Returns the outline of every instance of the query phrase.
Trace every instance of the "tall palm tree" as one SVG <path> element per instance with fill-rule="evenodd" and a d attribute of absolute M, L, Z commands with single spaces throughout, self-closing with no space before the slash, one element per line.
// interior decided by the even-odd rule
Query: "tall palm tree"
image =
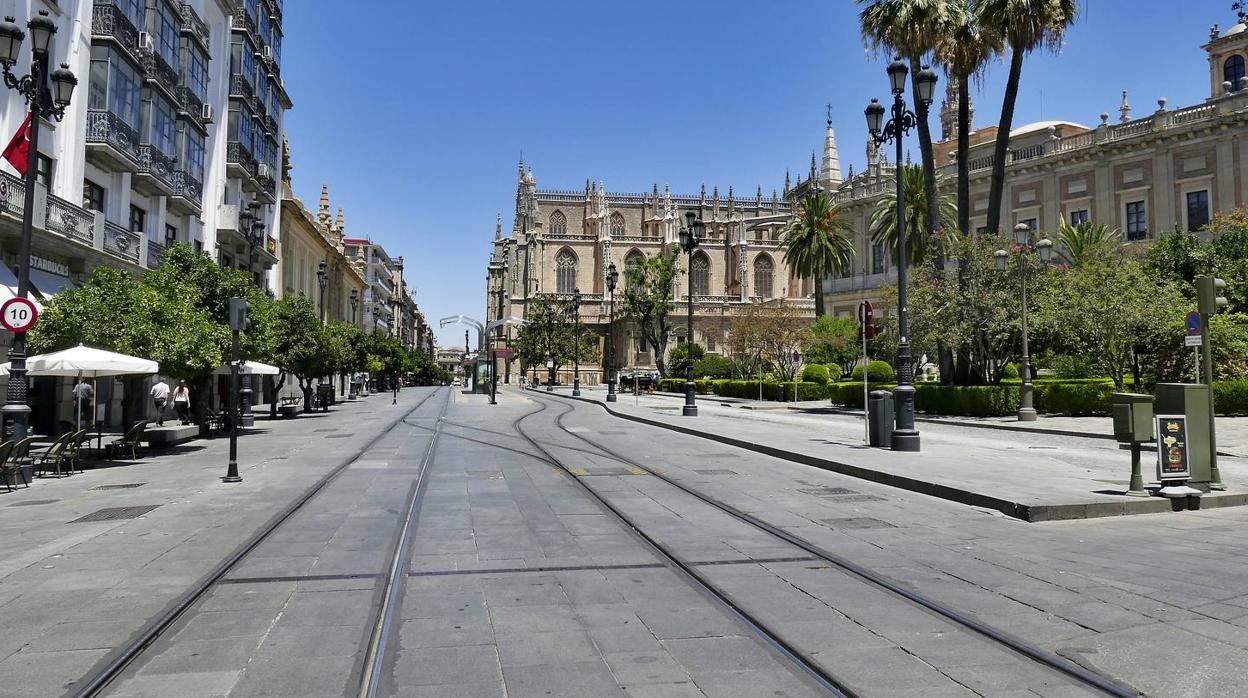
<path fill-rule="evenodd" d="M 840 216 L 841 212 L 827 193 L 818 192 L 801 199 L 795 218 L 782 230 L 781 242 L 784 248 L 784 262 L 801 278 L 812 278 L 815 284 L 816 317 L 825 315 L 822 288 L 823 279 L 833 272 L 844 273 L 852 268 L 855 247 L 849 237 L 853 231 L 851 224 Z"/>
<path fill-rule="evenodd" d="M 904 165 L 899 169 L 902 180 L 902 191 L 905 213 L 905 229 L 908 263 L 912 266 L 918 266 L 928 255 L 930 246 L 941 233 L 929 233 L 955 224 L 957 216 L 956 204 L 947 192 L 941 192 L 938 198 L 938 213 L 940 220 L 935 226 L 928 222 L 923 169 L 916 165 Z M 891 259 L 900 264 L 897 258 L 897 246 L 896 195 L 891 187 L 888 194 L 878 202 L 870 217 L 870 233 L 874 244 L 883 244 L 888 251 Z M 938 176 L 937 183 L 939 192 L 940 180 Z"/>
<path fill-rule="evenodd" d="M 862 36 L 870 48 L 879 54 L 900 56 L 910 64 L 911 96 L 917 95 L 918 75 L 926 57 L 934 50 L 937 39 L 937 28 L 949 25 L 947 16 L 950 12 L 951 0 L 856 0 L 861 4 L 869 4 L 860 11 L 859 17 Z M 916 116 L 922 166 L 925 174 L 924 191 L 928 213 L 923 220 L 940 223 L 939 198 L 935 175 L 936 171 L 929 120 L 929 107 L 914 99 L 914 111 Z"/>
<path fill-rule="evenodd" d="M 1056 242 L 1059 254 L 1073 267 L 1112 251 L 1121 239 L 1120 231 L 1101 224 L 1096 224 L 1086 221 L 1073 225 L 1061 220 Z"/>
<path fill-rule="evenodd" d="M 979 81 L 982 77 L 987 62 L 996 49 L 994 35 L 980 30 L 976 23 L 977 18 L 973 8 L 973 0 L 950 0 L 944 25 L 936 28 L 935 59 L 944 67 L 947 78 L 958 90 L 957 141 L 957 192 L 958 228 L 963 235 L 970 234 L 969 166 L 970 102 L 969 86 L 972 79 Z"/>
<path fill-rule="evenodd" d="M 980 29 L 998 38 L 1002 46 L 1007 46 L 1010 54 L 1010 65 L 995 144 L 987 221 L 988 231 L 1000 232 L 1001 212 L 1009 138 L 1019 87 L 1022 64 L 1026 54 L 1040 47 L 1059 48 L 1066 29 L 1073 24 L 1078 14 L 1078 0 L 976 0 L 975 9 Z"/>

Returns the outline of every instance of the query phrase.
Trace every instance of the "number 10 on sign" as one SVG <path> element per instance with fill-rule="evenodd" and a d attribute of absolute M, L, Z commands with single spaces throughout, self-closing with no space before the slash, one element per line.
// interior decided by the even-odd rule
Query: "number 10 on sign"
<path fill-rule="evenodd" d="M 14 297 L 4 302 L 0 307 L 0 323 L 8 330 L 14 332 L 21 332 L 28 331 L 36 324 L 38 317 L 38 308 L 30 299 Z"/>

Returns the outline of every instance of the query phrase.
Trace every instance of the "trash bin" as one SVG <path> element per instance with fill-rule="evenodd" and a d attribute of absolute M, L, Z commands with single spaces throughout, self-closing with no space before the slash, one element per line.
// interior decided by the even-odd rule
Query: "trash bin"
<path fill-rule="evenodd" d="M 331 384 L 319 384 L 317 387 L 317 396 L 318 402 L 323 411 L 328 411 L 334 395 L 334 386 Z"/>
<path fill-rule="evenodd" d="M 893 397 L 889 391 L 877 390 L 869 393 L 869 446 L 890 448 L 894 420 Z"/>

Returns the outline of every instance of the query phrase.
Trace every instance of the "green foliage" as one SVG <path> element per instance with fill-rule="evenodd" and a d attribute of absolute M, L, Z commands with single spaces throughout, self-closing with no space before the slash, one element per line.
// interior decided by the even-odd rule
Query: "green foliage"
<path fill-rule="evenodd" d="M 807 364 L 802 371 L 802 381 L 807 382 L 816 383 L 822 385 L 826 385 L 829 381 L 829 373 L 826 366 L 819 364 Z"/>
<path fill-rule="evenodd" d="M 1111 410 L 1111 394 L 1117 390 L 1109 379 L 1097 382 L 1058 382 L 1033 384 L 1035 409 L 1048 413 L 1076 416 L 1107 415 Z"/>
<path fill-rule="evenodd" d="M 996 385 L 974 386 L 948 386 L 932 384 L 920 384 L 916 386 L 915 401 L 915 409 L 922 412 L 942 415 L 979 417 L 1002 416 L 1014 413 L 1019 407 L 1019 390 L 1018 386 Z"/>
<path fill-rule="evenodd" d="M 1200 238 L 1195 233 L 1180 230 L 1164 235 L 1148 246 L 1145 252 L 1145 266 L 1149 273 L 1156 278 L 1168 280 L 1176 284 L 1187 298 L 1195 298 L 1195 289 L 1193 283 L 1194 277 L 1212 273 L 1215 259 L 1212 248 L 1201 243 Z"/>
<path fill-rule="evenodd" d="M 906 254 L 911 265 L 917 267 L 927 258 L 934 243 L 939 247 L 940 241 L 933 240 L 929 235 L 928 212 L 923 169 L 920 165 L 903 165 L 901 169 L 902 191 L 905 213 Z M 891 259 L 896 263 L 898 248 L 898 238 L 896 214 L 897 204 L 895 188 L 890 187 L 884 197 L 880 199 L 870 217 L 870 234 L 874 243 L 885 245 Z M 957 223 L 956 205 L 952 196 L 943 190 L 940 174 L 936 176 L 938 191 L 938 207 L 941 219 L 934 228 L 956 229 Z"/>
<path fill-rule="evenodd" d="M 811 326 L 811 336 L 804 347 L 806 360 L 811 363 L 826 364 L 836 364 L 839 368 L 839 375 L 852 371 L 853 365 L 861 358 L 862 348 L 858 333 L 858 324 L 854 319 L 847 317 L 822 316 L 816 319 Z"/>
<path fill-rule="evenodd" d="M 837 364 L 826 364 L 824 365 L 828 372 L 829 376 L 829 382 L 840 381 L 844 374 L 843 374 L 841 366 Z"/>
<path fill-rule="evenodd" d="M 655 357 L 656 365 L 661 375 L 669 375 L 663 356 L 669 334 L 669 321 L 672 315 L 675 279 L 679 273 L 678 248 L 673 245 L 671 250 L 645 258 L 641 263 L 625 265 L 624 316 L 636 326 Z"/>
<path fill-rule="evenodd" d="M 669 350 L 667 363 L 668 369 L 672 375 L 677 377 L 686 375 L 686 371 L 689 366 L 704 358 L 705 350 L 699 345 L 695 343 L 682 342 L 677 344 Z"/>
<path fill-rule="evenodd" d="M 800 278 L 813 279 L 818 282 L 832 274 L 842 274 L 851 270 L 854 255 L 853 232 L 852 224 L 841 216 L 841 211 L 829 194 L 818 192 L 800 200 L 795 217 L 782 231 L 782 244 L 784 248 L 784 260 L 792 272 Z M 816 293 L 816 315 L 821 318 L 824 314 L 822 293 Z"/>
<path fill-rule="evenodd" d="M 312 301 L 301 295 L 283 297 L 274 304 L 273 317 L 277 340 L 273 347 L 273 357 L 277 365 L 296 377 L 305 394 L 311 390 L 312 383 L 316 378 L 332 372 L 328 335 L 321 323 Z"/>
<path fill-rule="evenodd" d="M 700 378 L 723 379 L 729 378 L 733 375 L 734 365 L 732 361 L 723 356 L 712 354 L 696 361 L 694 365 L 694 375 Z"/>
<path fill-rule="evenodd" d="M 1004 379 L 1018 379 L 1020 376 L 1020 369 L 1018 364 L 1010 362 L 1012 363 L 1007 363 L 1001 372 L 1001 377 Z"/>
<path fill-rule="evenodd" d="M 1224 381 L 1218 381 L 1213 384 L 1215 408 L 1217 414 L 1231 416 L 1248 416 L 1248 379 L 1241 378 L 1236 380 Z"/>
<path fill-rule="evenodd" d="M 1215 380 L 1230 380 L 1248 377 L 1248 315 L 1233 313 L 1214 315 L 1209 322 L 1210 343 L 1213 351 L 1212 362 Z M 1194 363 L 1192 349 L 1184 344 L 1186 332 L 1182 318 L 1176 318 L 1159 333 L 1155 350 L 1149 358 L 1148 371 L 1153 382 L 1191 382 L 1193 378 Z"/>
<path fill-rule="evenodd" d="M 894 369 L 888 362 L 881 360 L 872 360 L 867 367 L 866 373 L 869 382 L 873 384 L 892 383 L 896 378 Z M 860 383 L 863 381 L 864 372 L 862 365 L 857 365 L 851 373 L 851 380 Z"/>
<path fill-rule="evenodd" d="M 1049 365 L 1055 376 L 1060 379 L 1082 379 L 1093 378 L 1097 376 L 1097 366 L 1095 361 L 1089 357 L 1080 355 L 1057 354 L 1049 360 Z"/>
<path fill-rule="evenodd" d="M 582 324 L 578 341 L 572 300 L 548 294 L 533 297 L 529 310 L 529 322 L 522 326 L 512 344 L 525 366 L 545 368 L 548 356 L 553 358 L 556 372 L 560 367 L 573 363 L 578 357 L 581 364 L 596 363 L 600 357 L 600 338 Z"/>
<path fill-rule="evenodd" d="M 1114 252 L 1121 243 L 1120 231 L 1101 224 L 1095 224 L 1090 221 L 1084 221 L 1073 226 L 1063 219 L 1060 224 L 1055 244 L 1055 251 L 1070 265 L 1077 266 L 1091 259 L 1101 258 Z"/>

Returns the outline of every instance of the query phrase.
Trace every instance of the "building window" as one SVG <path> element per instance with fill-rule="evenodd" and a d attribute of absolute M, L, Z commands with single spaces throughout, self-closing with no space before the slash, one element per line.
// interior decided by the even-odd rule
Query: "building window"
<path fill-rule="evenodd" d="M 1038 222 L 1036 218 L 1027 218 L 1019 221 L 1019 223 L 1026 226 L 1029 230 L 1033 231 L 1037 230 Z"/>
<path fill-rule="evenodd" d="M 556 259 L 556 292 L 562 294 L 570 294 L 574 292 L 577 286 L 577 263 L 576 256 L 569 250 L 565 249 L 559 253 Z"/>
<path fill-rule="evenodd" d="M 1224 62 L 1223 70 L 1224 74 L 1224 81 L 1230 82 L 1232 92 L 1241 89 L 1241 81 L 1245 76 L 1245 61 L 1242 55 L 1233 55 Z"/>
<path fill-rule="evenodd" d="M 157 96 L 152 99 L 150 110 L 151 117 L 150 142 L 161 153 L 168 156 L 172 156 L 176 153 L 175 144 L 175 120 L 173 106 L 166 100 Z"/>
<path fill-rule="evenodd" d="M 690 291 L 692 296 L 705 296 L 709 295 L 710 285 L 710 266 L 709 261 L 705 254 L 698 253 L 692 260 L 690 266 Z"/>
<path fill-rule="evenodd" d="M 754 264 L 754 275 L 753 279 L 754 287 L 754 295 L 766 299 L 771 298 L 773 293 L 774 264 L 769 256 L 764 255 L 758 257 Z"/>
<path fill-rule="evenodd" d="M 129 228 L 131 232 L 142 233 L 146 231 L 146 212 L 144 209 L 131 205 L 130 210 Z"/>
<path fill-rule="evenodd" d="M 551 214 L 549 221 L 550 235 L 567 235 L 567 223 L 566 216 L 560 211 L 556 211 Z"/>
<path fill-rule="evenodd" d="M 184 82 L 190 87 L 192 92 L 202 101 L 207 99 L 208 69 L 208 57 L 197 48 L 191 47 L 187 52 L 187 59 L 184 66 L 183 74 Z"/>
<path fill-rule="evenodd" d="M 127 125 L 136 129 L 141 128 L 141 81 L 137 72 L 127 61 L 102 46 L 93 50 L 88 87 L 88 108 L 94 110 L 108 110 L 117 116 Z"/>
<path fill-rule="evenodd" d="M 1186 194 L 1187 216 L 1187 227 L 1189 231 L 1198 231 L 1207 225 L 1209 221 L 1209 202 L 1207 190 L 1193 191 Z"/>
<path fill-rule="evenodd" d="M 186 163 L 185 171 L 198 180 L 203 180 L 205 149 L 204 137 L 193 129 L 186 129 L 185 134 Z"/>
<path fill-rule="evenodd" d="M 100 186 L 89 180 L 84 179 L 83 186 L 83 207 L 87 209 L 102 212 L 104 211 L 105 201 L 105 190 Z"/>
<path fill-rule="evenodd" d="M 885 260 L 884 247 L 883 243 L 874 243 L 872 246 L 872 257 L 871 274 L 882 274 L 885 270 Z"/>
<path fill-rule="evenodd" d="M 54 161 L 49 157 L 39 154 L 37 157 L 37 168 L 36 172 L 37 180 L 50 190 L 53 173 Z"/>
<path fill-rule="evenodd" d="M 1075 226 L 1088 221 L 1089 219 L 1089 211 L 1086 209 L 1081 209 L 1070 212 L 1069 219 L 1071 225 Z"/>
<path fill-rule="evenodd" d="M 141 28 L 145 25 L 143 19 L 144 13 L 144 4 L 143 0 L 114 0 L 113 4 L 118 7 L 136 28 Z"/>
<path fill-rule="evenodd" d="M 203 253 L 203 242 L 198 239 L 194 241 L 194 248 L 197 253 Z"/>
<path fill-rule="evenodd" d="M 1146 239 L 1147 235 L 1147 223 L 1145 203 L 1141 201 L 1126 203 L 1127 238 L 1129 241 Z"/>
<path fill-rule="evenodd" d="M 988 228 L 985 224 L 985 226 L 979 226 L 976 228 L 976 232 L 980 234 L 983 234 L 988 232 Z"/>
<path fill-rule="evenodd" d="M 165 229 L 165 245 L 169 246 L 173 244 L 177 241 L 178 231 L 175 226 L 166 224 Z"/>
<path fill-rule="evenodd" d="M 180 17 L 175 19 L 173 11 L 167 3 L 157 2 L 154 19 L 156 39 L 156 52 L 167 63 L 176 70 L 178 68 Z"/>
<path fill-rule="evenodd" d="M 624 218 L 620 213 L 616 212 L 611 215 L 609 228 L 611 236 L 623 236 L 625 233 L 625 223 Z"/>

